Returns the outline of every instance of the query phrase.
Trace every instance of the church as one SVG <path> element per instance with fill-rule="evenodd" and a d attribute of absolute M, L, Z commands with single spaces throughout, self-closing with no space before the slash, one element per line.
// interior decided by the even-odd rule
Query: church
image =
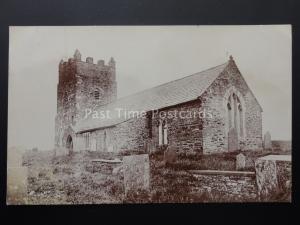
<path fill-rule="evenodd" d="M 56 154 L 67 154 L 78 151 L 105 151 L 109 152 L 136 151 L 148 152 L 167 147 L 173 149 L 179 153 L 195 153 L 204 154 L 219 153 L 238 150 L 255 150 L 262 149 L 262 108 L 240 72 L 232 56 L 225 63 L 191 75 L 121 98 L 117 98 L 116 63 L 112 57 L 107 64 L 102 59 L 94 63 L 92 57 L 88 57 L 82 62 L 80 51 L 76 50 L 73 57 L 59 63 L 59 79 L 57 87 L 57 114 L 55 120 L 55 144 Z M 95 112 L 107 112 L 104 117 L 95 116 Z M 119 112 L 136 112 L 129 115 Z"/>

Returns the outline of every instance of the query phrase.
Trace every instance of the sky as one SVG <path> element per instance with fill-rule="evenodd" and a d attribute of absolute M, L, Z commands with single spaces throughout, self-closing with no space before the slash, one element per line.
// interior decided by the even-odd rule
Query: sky
<path fill-rule="evenodd" d="M 232 55 L 243 76 L 259 102 L 263 109 L 263 133 L 270 131 L 273 140 L 291 140 L 291 103 L 292 99 L 291 94 L 291 25 L 256 25 L 254 26 L 132 26 L 40 27 L 10 27 L 9 48 L 9 79 L 8 114 L 8 147 L 15 146 L 26 148 L 37 147 L 42 150 L 54 149 L 54 124 L 56 112 L 56 95 L 58 79 L 58 66 L 61 59 L 66 60 L 74 55 L 75 49 L 79 49 L 82 55 L 82 60 L 89 56 L 94 58 L 94 62 L 103 58 L 107 64 L 110 57 L 114 57 L 116 64 L 118 91 L 118 98 L 176 79 L 181 78 L 223 63 Z"/>

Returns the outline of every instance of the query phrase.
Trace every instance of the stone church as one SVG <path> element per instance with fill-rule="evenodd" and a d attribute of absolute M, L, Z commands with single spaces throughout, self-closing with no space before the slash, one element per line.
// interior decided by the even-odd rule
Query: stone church
<path fill-rule="evenodd" d="M 117 98 L 116 63 L 112 57 L 106 65 L 103 59 L 94 64 L 92 57 L 87 57 L 86 61 L 82 61 L 80 52 L 76 50 L 74 56 L 67 61 L 62 60 L 59 64 L 59 80 L 57 88 L 57 112 L 55 124 L 55 148 L 57 154 L 65 154 L 74 151 L 107 151 L 111 152 L 128 151 L 150 151 L 168 146 L 180 153 L 193 153 L 206 154 L 240 150 L 262 149 L 262 108 L 245 81 L 232 57 L 225 63 L 195 74 L 160 85 L 126 97 Z M 136 115 L 129 117 L 120 111 L 125 112 L 129 111 L 136 112 L 143 112 L 143 116 Z M 94 112 L 110 112 L 109 116 L 98 118 Z M 210 116 L 202 116 L 206 113 Z"/>

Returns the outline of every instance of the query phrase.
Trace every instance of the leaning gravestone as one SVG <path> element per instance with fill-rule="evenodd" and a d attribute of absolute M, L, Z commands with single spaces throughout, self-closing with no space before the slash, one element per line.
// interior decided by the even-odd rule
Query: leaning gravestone
<path fill-rule="evenodd" d="M 139 155 L 123 156 L 123 166 L 124 180 L 125 194 L 126 194 L 130 191 L 137 191 L 144 190 L 148 191 L 150 187 L 150 167 L 149 158 L 148 154 L 143 154 Z"/>
<path fill-rule="evenodd" d="M 231 128 L 228 133 L 228 151 L 230 152 L 238 150 L 238 137 L 237 132 L 235 128 Z"/>
<path fill-rule="evenodd" d="M 164 153 L 164 159 L 165 165 L 175 163 L 177 159 L 177 155 L 175 150 L 173 149 L 167 148 L 167 149 Z"/>
<path fill-rule="evenodd" d="M 11 205 L 26 204 L 27 202 L 27 178 L 28 174 L 27 167 L 22 166 L 22 153 L 20 149 L 16 148 L 12 147 L 14 148 L 9 148 L 7 152 L 8 153 L 7 162 L 7 204 Z"/>
<path fill-rule="evenodd" d="M 237 155 L 236 158 L 236 170 L 241 170 L 245 168 L 246 164 L 246 158 L 244 154 L 241 153 Z"/>
<path fill-rule="evenodd" d="M 266 149 L 272 149 L 272 145 L 271 136 L 269 132 L 266 132 L 264 136 L 264 149 L 268 150 Z"/>

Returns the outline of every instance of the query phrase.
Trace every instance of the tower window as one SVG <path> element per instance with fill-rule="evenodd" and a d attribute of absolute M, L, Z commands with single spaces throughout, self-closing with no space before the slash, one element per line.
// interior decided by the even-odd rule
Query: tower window
<path fill-rule="evenodd" d="M 94 93 L 94 97 L 97 101 L 98 100 L 100 99 L 100 95 L 99 90 L 95 90 Z"/>
<path fill-rule="evenodd" d="M 90 96 L 96 100 L 100 100 L 103 93 L 103 90 L 100 88 L 95 88 L 91 93 L 90 91 Z"/>

